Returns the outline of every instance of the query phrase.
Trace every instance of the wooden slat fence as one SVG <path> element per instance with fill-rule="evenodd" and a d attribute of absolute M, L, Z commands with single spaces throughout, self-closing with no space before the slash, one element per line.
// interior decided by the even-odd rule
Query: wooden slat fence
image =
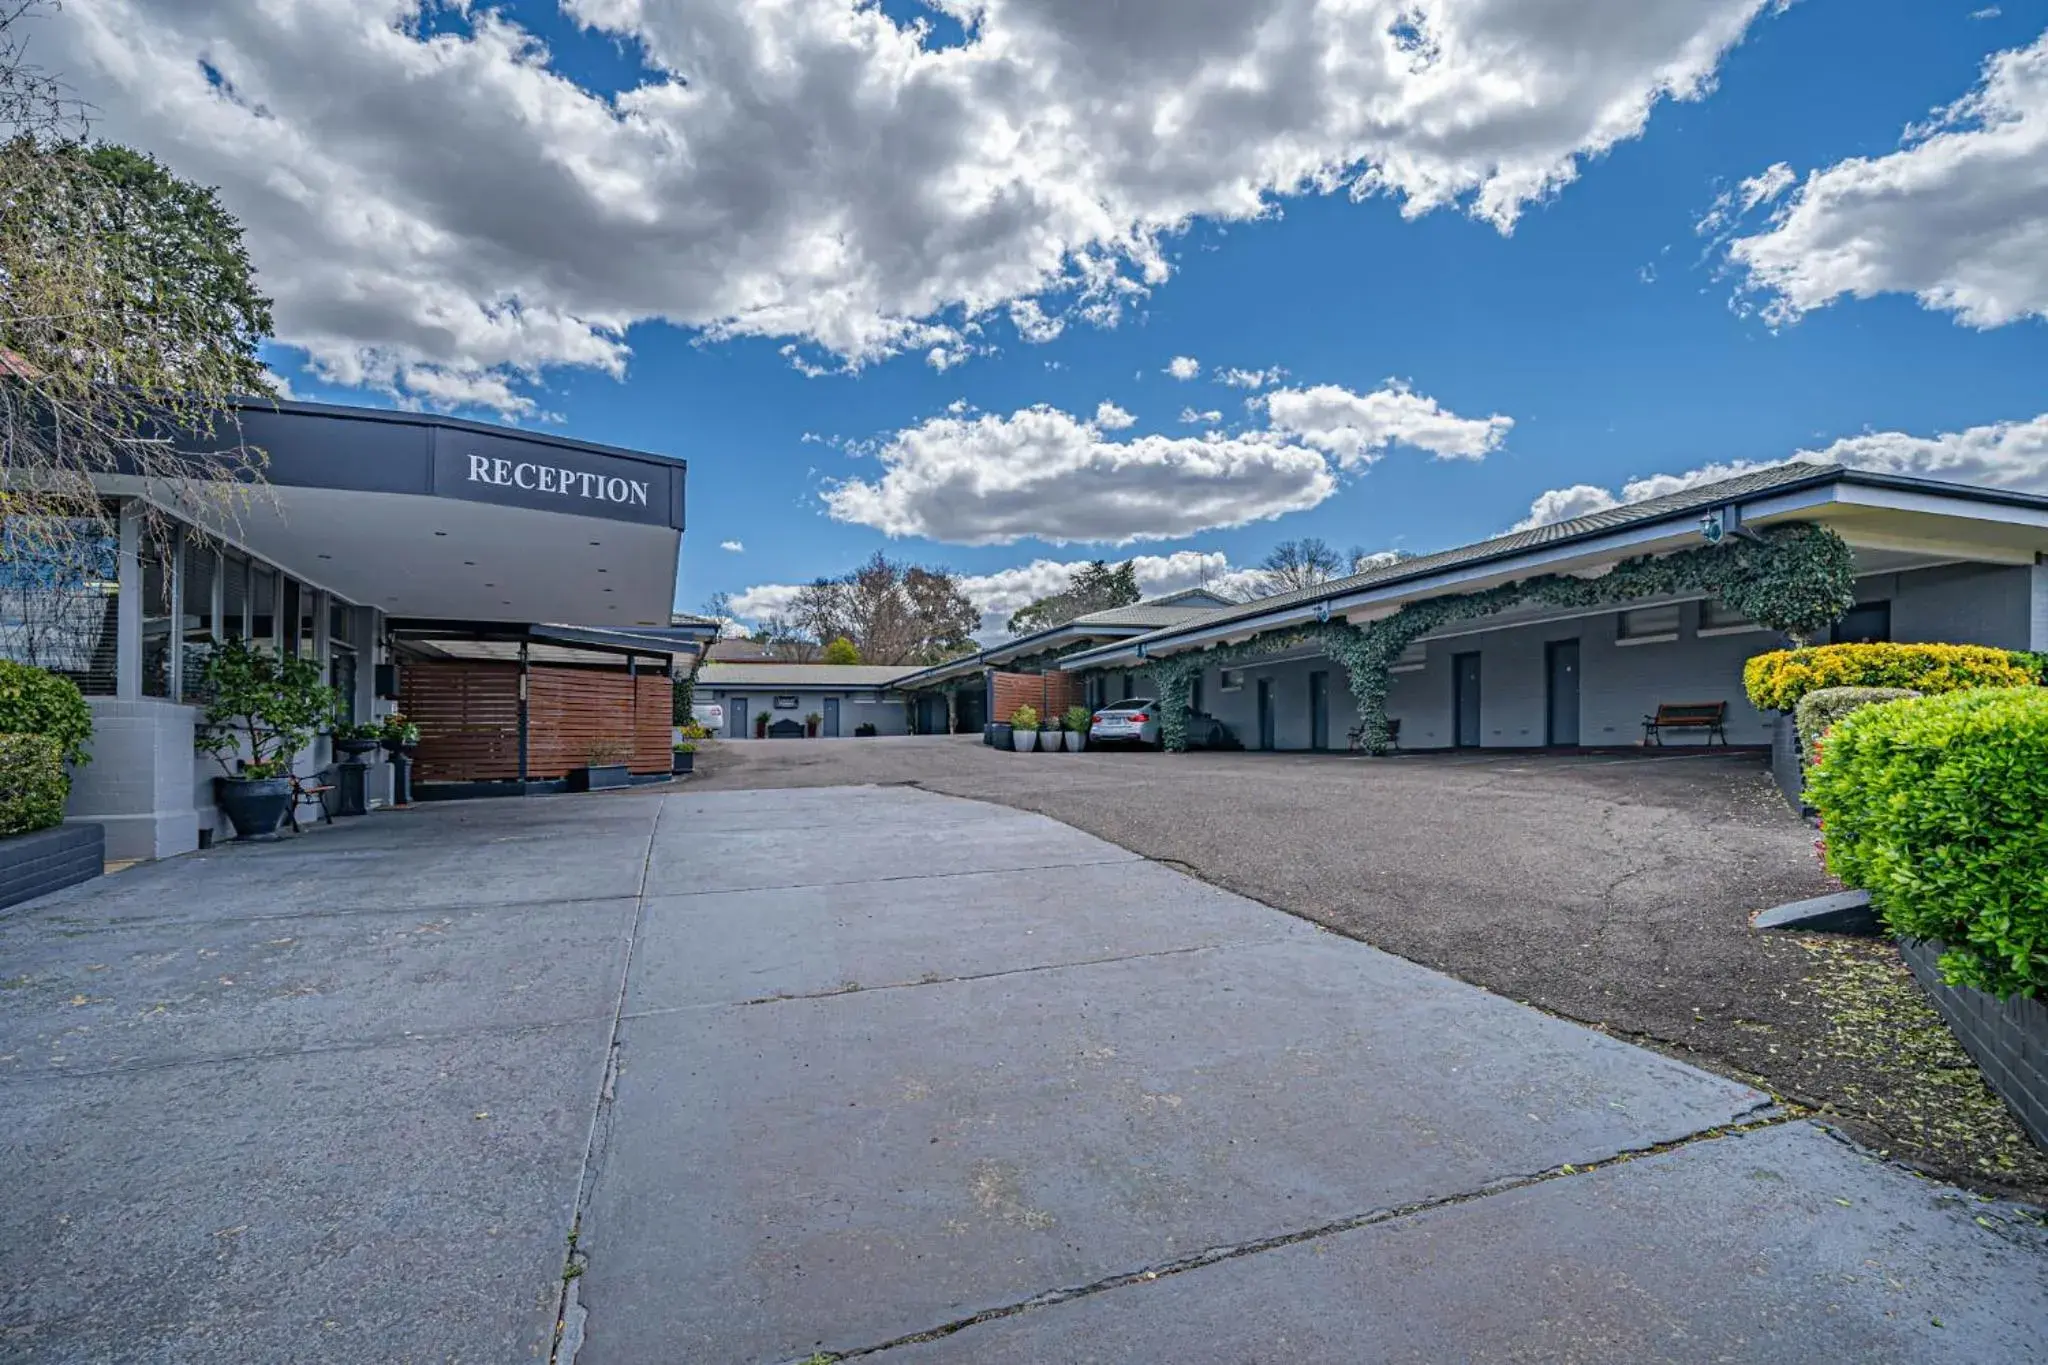
<path fill-rule="evenodd" d="M 656 664 L 635 678 L 624 671 L 535 664 L 530 667 L 527 777 L 532 780 L 555 779 L 587 764 L 598 746 L 612 746 L 636 774 L 664 774 L 671 766 L 671 682 Z M 518 665 L 507 663 L 472 661 L 409 662 L 401 671 L 401 708 L 422 730 L 415 777 L 421 781 L 482 781 L 518 778 Z"/>

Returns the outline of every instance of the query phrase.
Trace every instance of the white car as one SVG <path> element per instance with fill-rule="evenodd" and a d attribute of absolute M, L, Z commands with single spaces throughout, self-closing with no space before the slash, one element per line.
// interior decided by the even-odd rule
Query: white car
<path fill-rule="evenodd" d="M 1156 699 L 1134 698 L 1098 709 L 1092 715 L 1089 731 L 1090 744 L 1133 743 L 1155 748 L 1160 742 L 1160 707 Z"/>
<path fill-rule="evenodd" d="M 718 734 L 723 732 L 725 724 L 725 710 L 722 704 L 711 702 L 701 702 L 692 704 L 692 716 L 698 724 L 711 733 Z"/>

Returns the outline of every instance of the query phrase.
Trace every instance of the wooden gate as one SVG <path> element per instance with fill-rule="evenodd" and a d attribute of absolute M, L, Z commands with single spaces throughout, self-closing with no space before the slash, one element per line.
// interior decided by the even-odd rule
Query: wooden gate
<path fill-rule="evenodd" d="M 671 768 L 672 683 L 659 665 L 635 676 L 619 669 L 534 664 L 528 669 L 527 758 L 523 775 L 519 763 L 520 716 L 518 663 L 473 661 L 417 661 L 401 669 L 401 708 L 422 731 L 414 776 L 421 782 L 559 779 L 588 764 L 599 749 L 615 750 L 635 774 L 666 774 Z"/>

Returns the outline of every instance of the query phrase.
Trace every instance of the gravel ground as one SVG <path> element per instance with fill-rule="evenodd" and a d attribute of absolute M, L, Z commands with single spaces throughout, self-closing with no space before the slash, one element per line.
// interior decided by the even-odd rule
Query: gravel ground
<path fill-rule="evenodd" d="M 1658 1048 L 1815 1109 L 1865 1144 L 1945 1178 L 2034 1201 L 2048 1198 L 2048 1161 L 1991 1095 L 1885 943 L 1756 933 L 1747 926 L 1751 911 L 1839 888 L 1818 867 L 1810 829 L 1787 810 L 1757 757 L 1422 755 L 1384 760 L 1305 754 L 998 753 L 969 738 L 741 742 L 705 746 L 692 787 L 707 790 L 900 782 L 1039 812 L 1212 882 L 1521 1001 Z"/>

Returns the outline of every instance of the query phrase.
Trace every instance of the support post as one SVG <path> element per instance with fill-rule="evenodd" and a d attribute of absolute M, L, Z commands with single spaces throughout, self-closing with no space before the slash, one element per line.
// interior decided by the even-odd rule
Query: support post
<path fill-rule="evenodd" d="M 132 499 L 121 502 L 118 516 L 117 586 L 116 697 L 125 700 L 135 700 L 141 697 L 143 578 L 139 553 L 141 528 L 140 509 Z"/>
<path fill-rule="evenodd" d="M 529 644 L 521 640 L 518 650 L 517 748 L 518 776 L 522 784 L 529 780 L 530 688 Z"/>

